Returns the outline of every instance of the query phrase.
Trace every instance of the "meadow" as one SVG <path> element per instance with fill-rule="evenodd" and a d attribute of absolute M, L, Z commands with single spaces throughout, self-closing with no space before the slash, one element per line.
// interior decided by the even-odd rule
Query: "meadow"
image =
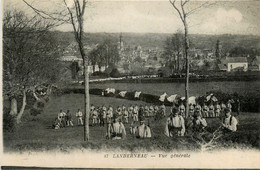
<path fill-rule="evenodd" d="M 129 124 L 126 124 L 127 137 L 123 140 L 106 140 L 105 135 L 106 127 L 90 126 L 90 141 L 86 142 L 83 141 L 83 126 L 76 126 L 76 120 L 75 113 L 78 108 L 83 109 L 83 95 L 70 93 L 60 96 L 52 97 L 46 105 L 43 112 L 36 116 L 31 116 L 27 110 L 22 120 L 22 124 L 13 132 L 4 132 L 4 151 L 7 152 L 42 151 L 56 150 L 67 153 L 74 149 L 115 150 L 142 151 L 140 150 L 152 151 L 157 150 L 169 152 L 173 150 L 200 150 L 200 146 L 189 137 L 187 136 L 184 137 L 168 138 L 162 133 L 164 132 L 166 117 L 159 121 L 154 121 L 151 117 L 150 124 L 152 132 L 152 138 L 141 140 L 136 138 L 129 133 Z M 230 136 L 223 137 L 224 141 L 220 141 L 220 145 L 215 149 L 232 148 L 238 148 L 242 149 L 249 148 L 260 149 L 259 136 L 260 138 L 260 118 L 259 113 L 241 113 L 239 116 L 239 122 L 238 131 Z M 91 103 L 97 106 L 104 105 L 111 105 L 115 107 L 123 104 L 128 107 L 131 104 L 146 104 L 141 101 L 133 101 L 110 97 L 106 97 L 91 95 Z M 74 127 L 68 127 L 56 130 L 52 129 L 51 126 L 61 108 L 65 111 L 69 109 L 73 115 Z M 209 129 L 216 129 L 221 123 L 219 119 L 207 119 L 209 125 Z M 167 107 L 167 114 L 169 114 L 169 107 Z"/>

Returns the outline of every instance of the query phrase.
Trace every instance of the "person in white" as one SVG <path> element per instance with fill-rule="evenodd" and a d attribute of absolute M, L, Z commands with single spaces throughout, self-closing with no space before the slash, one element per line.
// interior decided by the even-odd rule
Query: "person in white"
<path fill-rule="evenodd" d="M 237 131 L 237 123 L 238 123 L 236 118 L 230 114 L 232 113 L 231 112 L 229 108 L 227 108 L 224 110 L 225 116 L 223 120 L 222 127 L 223 127 L 223 131 L 228 132 L 233 132 Z"/>
<path fill-rule="evenodd" d="M 133 119 L 134 121 L 138 121 L 138 117 L 139 107 L 136 105 L 135 104 L 133 111 Z"/>
<path fill-rule="evenodd" d="M 140 124 L 137 128 L 137 132 L 136 137 L 139 138 L 151 138 L 151 130 L 149 126 L 145 124 L 145 120 L 141 119 L 143 120 L 140 120 Z"/>
<path fill-rule="evenodd" d="M 185 107 L 182 102 L 180 106 L 179 105 L 180 114 L 182 117 L 186 117 L 185 111 Z"/>
<path fill-rule="evenodd" d="M 112 138 L 113 140 L 120 139 L 124 139 L 126 136 L 126 131 L 124 126 L 121 120 L 122 119 L 116 118 L 112 126 Z"/>
<path fill-rule="evenodd" d="M 218 102 L 216 102 L 215 107 L 215 115 L 216 117 L 220 117 L 221 109 L 221 107 Z"/>
<path fill-rule="evenodd" d="M 122 112 L 124 120 L 123 121 L 124 123 L 128 123 L 128 120 L 129 114 L 128 112 L 125 107 L 123 110 L 122 108 Z"/>
<path fill-rule="evenodd" d="M 79 108 L 77 112 L 76 111 L 77 122 L 78 126 L 81 125 L 83 125 L 83 118 L 82 120 L 83 115 L 81 111 L 80 110 Z"/>
<path fill-rule="evenodd" d="M 172 113 L 170 117 L 168 119 L 167 117 L 166 125 L 165 129 L 164 134 L 169 137 L 178 136 L 184 136 L 185 130 L 185 125 L 183 117 L 179 115 L 179 109 L 175 107 L 172 108 Z"/>

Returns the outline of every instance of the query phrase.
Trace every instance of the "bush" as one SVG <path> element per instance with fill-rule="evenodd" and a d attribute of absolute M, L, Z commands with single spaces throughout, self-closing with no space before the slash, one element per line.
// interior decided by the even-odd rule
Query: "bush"
<path fill-rule="evenodd" d="M 197 102 L 201 105 L 203 104 L 206 99 L 206 98 L 209 94 L 213 93 L 216 98 L 217 98 L 219 102 L 224 102 L 225 104 L 228 100 L 233 99 L 235 103 L 232 103 L 232 109 L 235 113 L 238 109 L 238 100 L 240 103 L 240 111 L 245 112 L 260 112 L 260 106 L 259 108 L 260 100 L 260 96 L 257 94 L 246 94 L 242 96 L 237 94 L 237 93 L 230 94 L 221 92 L 222 91 L 211 91 L 206 93 L 206 95 L 198 97 Z M 148 103 L 152 103 L 157 105 L 162 103 L 159 100 L 159 96 L 154 95 L 150 94 L 141 93 L 138 99 L 133 96 L 135 96 L 135 92 L 127 92 L 124 98 L 124 99 L 133 100 L 140 100 L 144 101 Z M 119 92 L 122 90 L 116 90 L 114 95 L 113 93 L 106 94 L 104 89 L 100 89 L 96 88 L 94 89 L 90 89 L 90 94 L 97 95 L 102 95 L 102 92 L 104 92 L 104 95 L 108 97 L 118 97 L 123 98 L 119 96 Z M 74 89 L 63 89 L 59 91 L 58 90 L 59 94 L 67 94 L 72 92 L 75 93 L 79 93 L 84 94 L 84 89 L 76 89 L 72 88 Z M 170 102 L 168 102 L 165 98 L 164 104 L 167 106 L 171 106 L 174 104 Z M 180 99 L 179 100 L 176 104 L 180 104 Z M 183 101 L 183 104 L 185 104 L 185 101 Z"/>
<path fill-rule="evenodd" d="M 44 108 L 45 103 L 40 101 L 38 101 L 37 104 L 37 108 L 42 109 Z"/>
<path fill-rule="evenodd" d="M 42 110 L 41 109 L 31 108 L 30 110 L 30 114 L 33 116 L 37 116 L 37 115 L 42 113 Z"/>
<path fill-rule="evenodd" d="M 98 71 L 97 71 L 93 73 L 92 76 L 97 76 L 106 78 L 104 77 L 108 77 L 108 74 L 104 72 Z"/>
<path fill-rule="evenodd" d="M 114 68 L 114 70 L 113 68 L 110 74 L 111 77 L 117 78 L 121 76 L 121 75 L 118 70 L 119 69 Z"/>
<path fill-rule="evenodd" d="M 15 121 L 15 116 L 10 115 L 9 112 L 4 111 L 3 118 L 3 129 L 4 131 L 13 132 L 15 129 L 15 124 L 16 126 Z"/>

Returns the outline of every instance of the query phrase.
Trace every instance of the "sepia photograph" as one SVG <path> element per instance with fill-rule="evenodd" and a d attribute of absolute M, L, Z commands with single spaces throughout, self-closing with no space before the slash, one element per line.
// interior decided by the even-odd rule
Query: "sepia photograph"
<path fill-rule="evenodd" d="M 1 47 L 1 154 L 0 158 L 2 169 L 67 168 L 235 168 L 260 168 L 260 5 L 260 1 L 250 0 L 120 0 L 2 0 L 1 5 L 2 22 Z"/>

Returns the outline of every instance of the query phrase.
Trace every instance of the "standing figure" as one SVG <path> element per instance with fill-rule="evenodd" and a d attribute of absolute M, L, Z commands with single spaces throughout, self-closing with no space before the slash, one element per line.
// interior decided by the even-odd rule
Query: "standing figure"
<path fill-rule="evenodd" d="M 190 104 L 189 107 L 189 116 L 187 117 L 193 117 L 195 109 L 193 104 Z"/>
<path fill-rule="evenodd" d="M 80 110 L 79 108 L 77 112 L 76 111 L 77 123 L 78 127 L 79 125 L 83 125 L 83 118 L 82 120 L 83 115 L 81 111 Z"/>
<path fill-rule="evenodd" d="M 232 109 L 231 100 L 228 100 L 227 105 L 226 105 L 229 110 L 230 108 L 230 112 L 232 112 Z"/>
<path fill-rule="evenodd" d="M 130 118 L 133 119 L 133 109 L 134 109 L 132 105 L 131 104 L 128 108 L 128 113 Z"/>
<path fill-rule="evenodd" d="M 128 123 L 128 120 L 129 114 L 128 112 L 125 107 L 124 109 L 122 109 L 123 118 L 123 122 L 126 123 Z"/>
<path fill-rule="evenodd" d="M 149 116 L 154 116 L 154 109 L 153 105 L 150 105 L 149 110 Z"/>
<path fill-rule="evenodd" d="M 202 111 L 202 110 L 201 106 L 197 103 L 195 107 L 195 111 Z"/>
<path fill-rule="evenodd" d="M 93 126 L 97 125 L 98 121 L 98 114 L 97 109 L 94 108 L 93 112 L 92 113 L 92 124 Z"/>
<path fill-rule="evenodd" d="M 206 103 L 203 103 L 202 110 L 202 117 L 206 118 L 209 117 L 209 113 L 208 115 L 209 110 L 208 105 L 207 107 Z"/>
<path fill-rule="evenodd" d="M 183 117 L 180 115 L 179 114 L 179 109 L 175 107 L 172 108 L 172 113 L 170 117 L 168 119 L 167 117 L 166 125 L 165 129 L 164 134 L 169 137 L 178 136 L 184 136 L 185 130 L 185 125 Z"/>
<path fill-rule="evenodd" d="M 216 102 L 215 107 L 215 117 L 220 117 L 221 111 L 221 107 L 218 102 Z"/>
<path fill-rule="evenodd" d="M 184 119 L 186 116 L 185 111 L 185 107 L 182 102 L 181 105 L 179 107 L 180 114 Z"/>
<path fill-rule="evenodd" d="M 72 120 L 72 116 L 69 110 L 67 110 L 66 118 L 67 116 L 66 120 L 67 124 L 67 126 L 73 126 Z"/>
<path fill-rule="evenodd" d="M 211 102 L 209 106 L 209 110 L 208 114 L 209 112 L 209 117 L 212 117 L 210 118 L 215 117 L 214 106 L 212 102 Z"/>
<path fill-rule="evenodd" d="M 138 115 L 139 109 L 137 105 L 135 105 L 133 111 L 133 119 L 134 121 L 138 121 Z"/>
<path fill-rule="evenodd" d="M 166 116 L 166 108 L 163 102 L 161 106 L 160 107 L 160 108 L 162 112 L 162 115 L 163 117 Z"/>
<path fill-rule="evenodd" d="M 222 120 L 225 116 L 225 112 L 224 111 L 226 108 L 226 106 L 222 100 L 220 107 L 221 105 L 221 112 L 220 117 Z"/>

